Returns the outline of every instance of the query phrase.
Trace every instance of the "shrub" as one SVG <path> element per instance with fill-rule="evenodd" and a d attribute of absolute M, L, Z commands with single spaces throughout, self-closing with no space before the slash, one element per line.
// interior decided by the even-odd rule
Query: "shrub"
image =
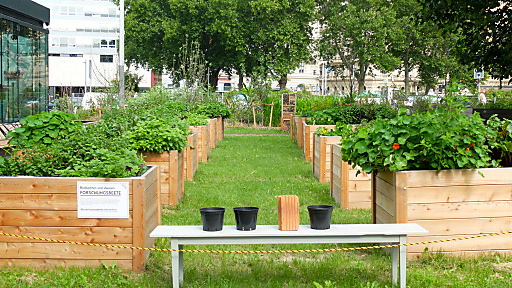
<path fill-rule="evenodd" d="M 231 117 L 231 112 L 228 106 L 223 103 L 216 101 L 212 101 L 201 105 L 195 112 L 201 114 L 205 115 L 211 118 L 221 117 L 225 119 Z"/>
<path fill-rule="evenodd" d="M 406 109 L 401 109 L 396 117 L 391 119 L 378 119 L 366 125 L 359 127 L 354 134 L 350 132 L 351 128 L 345 127 L 346 131 L 342 136 L 342 149 L 343 159 L 351 164 L 360 166 L 362 170 L 369 173 L 373 171 L 392 171 L 426 169 L 459 169 L 488 167 L 497 165 L 497 161 L 491 161 L 490 153 L 491 149 L 486 140 L 492 136 L 493 131 L 486 126 L 478 114 L 474 114 L 469 118 L 459 111 L 463 108 L 459 103 L 460 99 L 448 95 L 446 105 L 435 110 L 410 115 L 406 115 Z"/>
<path fill-rule="evenodd" d="M 131 148 L 143 152 L 161 153 L 165 151 L 177 150 L 182 151 L 186 146 L 187 141 L 186 134 L 183 130 L 183 128 L 177 127 L 159 118 L 153 117 L 148 117 L 145 119 L 140 121 L 129 131 L 124 136 Z"/>

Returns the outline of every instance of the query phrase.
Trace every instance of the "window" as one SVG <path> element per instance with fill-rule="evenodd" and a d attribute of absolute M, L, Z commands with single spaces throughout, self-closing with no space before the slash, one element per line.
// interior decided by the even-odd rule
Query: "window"
<path fill-rule="evenodd" d="M 107 44 L 107 40 L 103 40 L 105 39 L 101 40 L 101 46 L 99 47 L 103 48 L 107 48 L 108 47 Z"/>
<path fill-rule="evenodd" d="M 113 63 L 113 55 L 100 55 L 100 62 L 103 63 Z"/>
<path fill-rule="evenodd" d="M 299 70 L 298 72 L 300 73 L 304 73 L 304 63 L 300 63 Z"/>

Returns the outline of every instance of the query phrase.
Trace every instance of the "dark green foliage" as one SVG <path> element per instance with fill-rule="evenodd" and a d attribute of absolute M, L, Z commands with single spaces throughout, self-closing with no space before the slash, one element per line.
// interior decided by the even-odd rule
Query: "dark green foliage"
<path fill-rule="evenodd" d="M 52 142 L 56 139 L 62 139 L 83 125 L 81 122 L 75 122 L 76 118 L 76 114 L 70 114 L 60 111 L 55 112 L 44 112 L 40 114 L 32 115 L 20 120 L 21 127 L 16 128 L 14 131 L 10 131 L 7 135 L 7 137 L 12 137 L 8 144 L 13 145 L 17 145 L 21 142 L 25 142 L 41 144 L 41 143 L 48 144 Z"/>
<path fill-rule="evenodd" d="M 25 142 L 19 144 L 14 151 L 10 158 L 0 160 L 0 174 L 6 176 L 22 175 L 39 176 L 98 177 L 107 177 L 116 178 L 136 176 L 140 175 L 146 170 L 143 159 L 138 157 L 135 150 L 126 149 L 126 143 L 119 138 L 107 138 L 100 130 L 101 128 L 94 125 L 87 125 L 74 131 L 63 138 L 45 145 L 36 145 Z"/>
<path fill-rule="evenodd" d="M 352 127 L 346 127 L 346 133 L 342 133 L 342 149 L 343 159 L 353 165 L 358 165 L 363 170 L 369 173 L 374 170 L 381 171 L 393 171 L 427 169 L 463 169 L 488 167 L 497 165 L 496 161 L 491 161 L 491 148 L 486 141 L 495 133 L 486 126 L 478 114 L 474 114 L 469 118 L 463 113 L 459 113 L 462 108 L 461 99 L 447 95 L 447 103 L 439 108 L 416 114 L 406 115 L 406 109 L 401 109 L 397 117 L 390 119 L 378 119 L 358 128 L 355 132 L 351 133 Z"/>
<path fill-rule="evenodd" d="M 199 106 L 197 110 L 194 112 L 205 115 L 211 118 L 221 117 L 225 119 L 231 117 L 231 112 L 229 108 L 226 104 L 216 101 L 212 101 L 203 104 Z"/>
<path fill-rule="evenodd" d="M 180 127 L 173 126 L 168 122 L 156 117 L 148 117 L 145 119 L 140 121 L 129 131 L 124 135 L 131 148 L 143 152 L 151 152 L 160 153 L 173 150 L 182 151 L 186 146 L 187 141 L 186 137 L 187 133 Z"/>
<path fill-rule="evenodd" d="M 391 118 L 396 116 L 397 112 L 395 108 L 385 105 L 379 105 L 371 104 L 367 105 L 353 104 L 351 105 L 345 105 L 320 111 L 312 112 L 312 119 L 307 121 L 308 124 L 317 125 L 332 125 L 340 123 L 341 124 L 359 124 L 364 120 L 368 121 L 380 118 Z"/>

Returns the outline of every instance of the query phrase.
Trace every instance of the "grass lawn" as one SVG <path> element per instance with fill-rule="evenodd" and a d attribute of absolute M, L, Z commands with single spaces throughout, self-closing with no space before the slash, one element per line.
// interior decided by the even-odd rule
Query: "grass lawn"
<path fill-rule="evenodd" d="M 300 198 L 301 224 L 309 224 L 309 219 L 306 206 L 316 204 L 336 205 L 329 195 L 329 184 L 320 184 L 313 175 L 311 164 L 303 160 L 302 152 L 288 137 L 270 136 L 256 136 L 244 137 L 226 136 L 211 153 L 208 163 L 201 163 L 193 182 L 185 183 L 185 198 L 176 208 L 163 208 L 162 224 L 202 225 L 199 209 L 203 207 L 218 206 L 226 208 L 225 225 L 236 225 L 232 208 L 240 206 L 259 206 L 258 224 L 277 224 L 277 195 L 297 194 Z M 185 287 L 379 287 L 391 287 L 391 258 L 384 250 L 350 252 L 254 255 L 222 254 L 184 254 Z M 138 274 L 122 271 L 113 265 L 96 269 L 62 268 L 41 271 L 17 268 L 0 270 L 0 287 L 171 287 L 170 252 L 153 252 L 145 273 Z M 434 254 L 419 260 L 408 261 L 408 287 L 512 287 L 512 257 L 497 254 L 465 259 Z M 228 250 L 260 250 L 347 247 L 352 245 L 316 244 L 304 245 L 241 245 L 197 246 L 203 249 Z M 333 223 L 370 223 L 371 214 L 369 210 L 343 210 L 338 207 L 333 210 Z M 278 134 L 277 130 L 262 130 L 234 128 L 226 130 L 226 134 Z M 157 242 L 158 248 L 170 248 L 170 241 L 160 238 Z"/>

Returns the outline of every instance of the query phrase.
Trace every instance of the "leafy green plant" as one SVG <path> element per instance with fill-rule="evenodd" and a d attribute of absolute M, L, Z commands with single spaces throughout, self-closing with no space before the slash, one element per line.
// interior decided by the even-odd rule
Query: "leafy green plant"
<path fill-rule="evenodd" d="M 146 169 L 143 159 L 137 155 L 138 151 L 127 149 L 127 143 L 123 142 L 121 138 L 106 138 L 95 125 L 87 125 L 71 133 L 65 138 L 43 145 L 25 142 L 20 142 L 9 158 L 0 158 L 0 175 L 9 176 L 19 175 L 42 176 L 96 177 L 104 177 L 117 178 L 137 176 L 141 175 Z"/>
<path fill-rule="evenodd" d="M 492 158 L 500 162 L 500 166 L 507 167 L 512 167 L 512 121 L 508 119 L 499 119 L 497 115 L 493 115 L 488 119 L 487 124 L 495 133 L 492 134 L 493 138 L 488 139 L 493 145 L 492 154 Z"/>
<path fill-rule="evenodd" d="M 221 117 L 225 119 L 231 117 L 231 112 L 229 108 L 226 104 L 216 101 L 211 101 L 204 104 L 203 104 L 194 112 L 205 115 L 211 118 Z"/>
<path fill-rule="evenodd" d="M 392 171 L 426 169 L 459 169 L 488 167 L 497 165 L 496 161 L 491 161 L 490 153 L 491 149 L 486 141 L 493 133 L 478 115 L 474 114 L 469 118 L 459 111 L 463 108 L 456 97 L 448 96 L 446 105 L 435 110 L 410 115 L 406 115 L 406 109 L 401 109 L 397 117 L 390 119 L 378 119 L 368 125 L 359 127 L 353 134 L 347 126 L 342 141 L 342 149 L 343 159 L 351 164 L 360 166 L 362 170 L 369 173 L 373 171 Z"/>
<path fill-rule="evenodd" d="M 7 134 L 7 137 L 12 137 L 9 142 L 10 145 L 16 145 L 21 142 L 38 143 L 48 144 L 57 139 L 62 139 L 83 125 L 81 122 L 75 122 L 76 118 L 75 114 L 71 114 L 60 111 L 54 112 L 44 112 L 40 114 L 32 115 L 20 120 L 21 127 L 15 129 Z"/>
<path fill-rule="evenodd" d="M 312 119 L 305 121 L 309 124 L 314 125 L 333 125 L 337 123 L 344 124 L 358 124 L 367 119 L 367 121 L 379 118 L 391 118 L 397 115 L 396 109 L 387 105 L 365 104 L 354 104 L 350 105 L 345 105 L 314 112 L 312 114 Z"/>
<path fill-rule="evenodd" d="M 139 121 L 132 129 L 125 134 L 125 137 L 128 143 L 130 143 L 130 147 L 141 152 L 150 152 L 161 153 L 165 151 L 177 150 L 181 151 L 185 148 L 187 143 L 186 134 L 180 127 L 174 127 L 162 119 L 154 117 L 148 117 L 147 119 Z"/>

